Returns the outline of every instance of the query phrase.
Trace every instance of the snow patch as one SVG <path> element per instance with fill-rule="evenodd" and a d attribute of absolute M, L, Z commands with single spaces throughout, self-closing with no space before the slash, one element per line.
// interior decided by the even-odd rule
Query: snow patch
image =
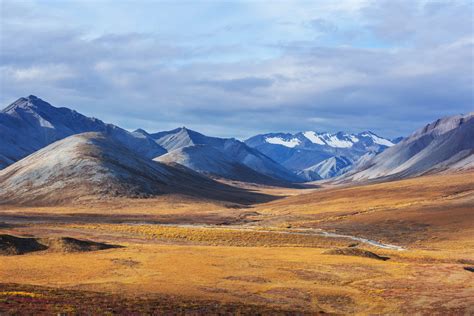
<path fill-rule="evenodd" d="M 343 148 L 349 148 L 353 146 L 353 144 L 352 142 L 347 140 L 343 140 L 339 139 L 336 135 L 327 135 L 329 136 L 328 139 L 326 139 L 327 144 L 332 147 Z"/>
<path fill-rule="evenodd" d="M 325 144 L 321 138 L 313 131 L 306 131 L 308 132 L 304 132 L 303 135 L 314 144 L 325 145 Z"/>
<path fill-rule="evenodd" d="M 285 140 L 279 137 L 268 137 L 264 140 L 268 143 L 272 144 L 276 144 L 291 148 L 293 148 L 300 144 L 300 140 L 296 139 L 298 138 L 293 138 L 289 140 Z"/>
<path fill-rule="evenodd" d="M 372 139 L 376 144 L 383 145 L 389 147 L 394 146 L 394 143 L 386 139 L 379 137 L 376 135 L 370 133 L 365 133 L 361 135 L 364 137 L 368 137 L 372 138 Z"/>
<path fill-rule="evenodd" d="M 352 135 L 349 135 L 350 138 L 353 143 L 359 142 L 359 140 L 356 136 Z"/>

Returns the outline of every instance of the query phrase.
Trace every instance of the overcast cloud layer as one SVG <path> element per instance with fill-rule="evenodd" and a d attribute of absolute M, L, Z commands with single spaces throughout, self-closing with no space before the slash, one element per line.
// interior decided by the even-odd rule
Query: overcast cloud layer
<path fill-rule="evenodd" d="M 438 117 L 474 111 L 474 52 L 473 1 L 359 0 L 333 1 L 245 1 L 240 2 L 154 1 L 0 1 L 0 99 L 2 108 L 21 96 L 34 94 L 57 106 L 68 106 L 80 112 L 129 129 L 142 128 L 152 132 L 184 125 L 211 135 L 243 138 L 259 133 L 275 131 L 302 131 L 306 130 L 359 132 L 368 129 L 387 137 L 404 135 Z"/>

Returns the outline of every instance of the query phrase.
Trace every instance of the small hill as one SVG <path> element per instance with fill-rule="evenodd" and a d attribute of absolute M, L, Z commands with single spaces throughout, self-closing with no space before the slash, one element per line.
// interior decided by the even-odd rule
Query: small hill
<path fill-rule="evenodd" d="M 120 246 L 96 242 L 85 240 L 81 240 L 69 237 L 38 238 L 26 237 L 20 237 L 4 234 L 0 234 L 0 255 L 19 255 L 37 251 L 48 250 L 48 251 L 68 253 L 94 251 L 120 247 Z"/>
<path fill-rule="evenodd" d="M 70 203 L 74 201 L 120 197 L 121 198 L 146 198 L 166 194 L 178 194 L 192 196 L 201 199 L 209 199 L 247 204 L 269 197 L 219 183 L 182 166 L 170 166 L 143 158 L 120 143 L 101 133 L 84 133 L 65 138 L 46 147 L 0 171 L 0 202 L 5 204 L 53 205 Z"/>
<path fill-rule="evenodd" d="M 19 255 L 31 252 L 44 250 L 48 248 L 39 242 L 34 238 L 25 238 L 4 234 L 0 234 L 0 255 Z"/>

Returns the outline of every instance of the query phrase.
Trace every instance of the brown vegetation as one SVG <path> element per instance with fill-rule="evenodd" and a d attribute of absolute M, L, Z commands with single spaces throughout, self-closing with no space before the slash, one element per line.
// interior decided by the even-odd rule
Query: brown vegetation
<path fill-rule="evenodd" d="M 6 234 L 2 234 L 0 237 L 0 255 L 18 255 L 30 252 L 44 250 L 48 247 L 41 244 L 34 238 L 23 238 Z"/>
<path fill-rule="evenodd" d="M 19 255 L 37 251 L 48 250 L 48 251 L 68 253 L 71 252 L 81 252 L 101 250 L 120 247 L 119 246 L 85 240 L 79 240 L 74 238 L 68 237 L 43 238 L 19 237 L 6 234 L 2 234 L 0 237 L 0 255 Z"/>
<path fill-rule="evenodd" d="M 5 285 L 0 285 L 0 313 L 25 311 L 37 314 L 68 313 L 152 313 L 183 312 L 199 314 L 276 314 L 283 313 L 388 314 L 474 314 L 474 275 L 469 269 L 474 263 L 474 214 L 474 178 L 472 173 L 424 177 L 394 182 L 351 187 L 328 187 L 300 191 L 293 189 L 255 187 L 254 190 L 286 197 L 266 204 L 249 207 L 174 197 L 130 201 L 126 199 L 71 206 L 35 208 L 4 207 L 0 212 L 0 233 L 19 236 L 33 234 L 41 244 L 45 239 L 58 241 L 60 249 L 67 248 L 59 238 L 66 236 L 80 240 L 93 240 L 102 244 L 119 244 L 125 247 L 86 252 L 54 251 L 37 251 L 18 256 L 0 255 L 0 276 Z M 330 238 L 316 234 L 317 228 L 406 247 L 405 251 L 384 249 L 347 238 Z"/>
<path fill-rule="evenodd" d="M 365 250 L 351 247 L 352 248 L 343 248 L 333 249 L 323 252 L 323 254 L 336 255 L 355 256 L 368 258 L 385 261 L 391 258 L 387 257 L 380 256 L 370 251 Z"/>

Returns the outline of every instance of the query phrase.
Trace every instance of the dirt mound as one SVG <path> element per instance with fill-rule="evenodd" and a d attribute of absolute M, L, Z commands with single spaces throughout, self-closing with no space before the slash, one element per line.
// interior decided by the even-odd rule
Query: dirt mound
<path fill-rule="evenodd" d="M 0 255 L 19 255 L 31 252 L 43 250 L 47 249 L 46 246 L 38 242 L 36 238 L 25 238 L 4 234 L 0 234 Z"/>
<path fill-rule="evenodd" d="M 0 234 L 0 255 L 19 255 L 37 251 L 47 250 L 55 252 L 62 252 L 66 253 L 94 251 L 121 247 L 123 246 L 113 245 L 85 240 L 81 240 L 68 237 L 48 238 L 32 238 L 20 237 L 4 234 Z"/>
<path fill-rule="evenodd" d="M 58 238 L 47 238 L 41 239 L 41 243 L 47 246 L 48 250 L 56 252 L 63 252 L 67 253 L 76 252 L 81 252 L 94 251 L 120 247 L 122 246 L 113 245 L 102 243 L 85 240 L 81 240 L 69 237 L 60 237 Z"/>
<path fill-rule="evenodd" d="M 324 252 L 324 254 L 335 255 L 355 256 L 368 258 L 386 261 L 387 260 L 391 258 L 387 257 L 380 256 L 372 252 L 365 250 L 357 248 L 352 247 L 350 248 L 341 248 L 329 250 Z"/>

